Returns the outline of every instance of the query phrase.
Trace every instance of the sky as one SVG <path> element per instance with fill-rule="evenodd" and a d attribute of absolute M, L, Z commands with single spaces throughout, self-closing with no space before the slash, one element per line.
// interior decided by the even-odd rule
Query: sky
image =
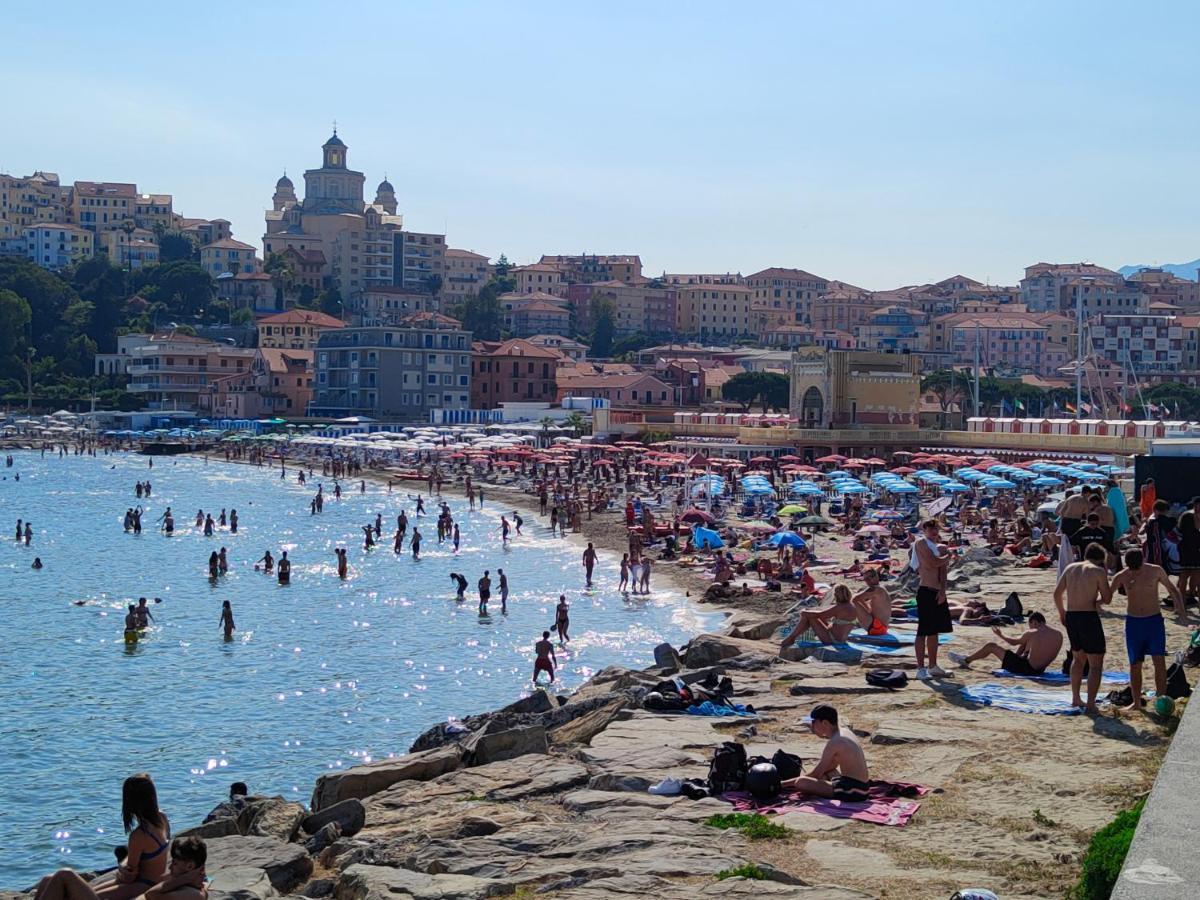
<path fill-rule="evenodd" d="M 409 229 L 445 233 L 449 245 L 525 263 L 545 253 L 639 253 L 646 273 L 742 271 L 785 265 L 877 290 L 962 274 L 991 283 L 1015 283 L 1030 263 L 1086 260 L 1109 266 L 1182 262 L 1199 257 L 1197 164 L 1200 4 L 1084 2 L 657 2 L 319 2 L 95 3 L 6 1 L 3 13 L 1 172 L 56 171 L 64 180 L 135 181 L 141 191 L 171 193 L 184 216 L 231 219 L 235 237 L 259 246 L 275 181 L 285 168 L 302 191 L 302 170 L 316 167 L 335 118 L 352 167 L 366 173 L 368 201 L 386 171 Z"/>

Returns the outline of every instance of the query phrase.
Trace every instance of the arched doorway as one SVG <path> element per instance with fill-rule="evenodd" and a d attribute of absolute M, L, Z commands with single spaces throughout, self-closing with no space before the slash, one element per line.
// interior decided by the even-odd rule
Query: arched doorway
<path fill-rule="evenodd" d="M 811 385 L 805 392 L 802 399 L 800 420 L 806 427 L 820 427 L 823 421 L 823 398 L 819 389 Z"/>

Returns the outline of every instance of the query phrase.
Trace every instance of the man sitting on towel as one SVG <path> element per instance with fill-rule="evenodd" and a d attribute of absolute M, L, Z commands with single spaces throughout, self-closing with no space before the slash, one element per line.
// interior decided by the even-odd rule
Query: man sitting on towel
<path fill-rule="evenodd" d="M 1000 660 L 1002 669 L 1011 674 L 1025 676 L 1039 676 L 1056 659 L 1063 642 L 1062 632 L 1048 626 L 1044 614 L 1034 611 L 1027 617 L 1031 628 L 1017 639 L 1006 637 L 998 627 L 993 627 L 993 633 L 1007 644 L 1017 648 L 1015 652 L 995 642 L 989 642 L 970 655 L 952 652 L 947 655 L 961 667 L 968 668 L 972 662 L 982 659 L 990 655 Z"/>
<path fill-rule="evenodd" d="M 815 796 L 850 802 L 864 802 L 868 800 L 869 776 L 864 753 L 852 731 L 847 728 L 839 728 L 837 709 L 827 704 L 819 704 L 806 719 L 814 734 L 827 740 L 823 753 L 809 774 L 783 781 L 781 787 Z"/>

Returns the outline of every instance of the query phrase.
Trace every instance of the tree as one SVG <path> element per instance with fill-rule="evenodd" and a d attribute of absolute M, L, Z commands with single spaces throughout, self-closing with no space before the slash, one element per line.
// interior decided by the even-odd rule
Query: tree
<path fill-rule="evenodd" d="M 511 265 L 506 255 L 502 253 L 494 266 L 494 278 L 498 278 L 502 279 L 507 277 L 510 269 Z"/>
<path fill-rule="evenodd" d="M 615 324 L 615 304 L 607 297 L 594 295 L 589 303 L 592 326 L 589 355 L 595 358 L 606 358 L 611 354 Z"/>
<path fill-rule="evenodd" d="M 579 436 L 584 434 L 590 432 L 590 425 L 586 418 L 577 410 L 572 410 L 563 422 L 574 431 L 575 436 Z"/>
<path fill-rule="evenodd" d="M 88 336 L 101 348 L 107 351 L 115 350 L 116 330 L 125 325 L 130 314 L 127 292 L 127 274 L 108 260 L 107 256 L 99 254 L 78 264 L 71 272 L 70 280 L 81 300 L 91 304 L 92 310 L 86 328 Z"/>
<path fill-rule="evenodd" d="M 198 249 L 190 237 L 178 231 L 164 231 L 160 233 L 158 238 L 160 263 L 167 263 L 186 260 L 199 261 Z"/>
<path fill-rule="evenodd" d="M 23 297 L 12 291 L 0 289 L 0 374 L 7 374 L 14 377 L 20 372 L 20 360 L 16 358 L 17 349 L 23 344 L 27 327 L 31 320 L 31 312 L 29 304 Z"/>
<path fill-rule="evenodd" d="M 12 258 L 0 258 L 0 290 L 9 290 L 25 300 L 30 310 L 29 330 L 34 347 L 39 354 L 52 356 L 60 353 L 69 334 L 64 335 L 61 326 L 65 311 L 78 297 L 72 286 L 59 276 L 46 270 L 27 260 Z"/>
<path fill-rule="evenodd" d="M 211 276 L 193 261 L 176 261 L 139 270 L 133 274 L 133 283 L 140 294 L 152 302 L 164 303 L 169 314 L 176 316 L 197 316 L 210 302 L 215 295 L 215 286 Z"/>
<path fill-rule="evenodd" d="M 615 340 L 610 353 L 614 358 L 627 357 L 653 344 L 653 340 L 646 334 L 640 332 Z"/>
<path fill-rule="evenodd" d="M 953 402 L 962 398 L 961 387 L 962 381 L 960 376 L 956 376 L 953 370 L 944 369 L 935 371 L 922 378 L 920 388 L 922 392 L 932 392 L 937 398 L 943 413 L 947 411 Z"/>
<path fill-rule="evenodd" d="M 790 399 L 790 383 L 788 378 L 780 373 L 768 372 L 740 372 L 722 385 L 722 398 L 742 405 L 743 411 L 748 412 L 752 403 L 756 400 L 761 401 L 763 413 L 767 412 L 768 408 L 779 409 L 786 408 Z"/>
<path fill-rule="evenodd" d="M 230 321 L 232 325 L 243 327 L 254 324 L 254 317 L 252 311 L 246 308 L 240 308 L 233 311 L 230 317 Z"/>
<path fill-rule="evenodd" d="M 331 287 L 321 293 L 317 298 L 318 310 L 334 317 L 341 318 L 343 314 L 343 300 L 341 295 L 337 288 Z"/>
<path fill-rule="evenodd" d="M 426 276 L 422 279 L 422 285 L 426 292 L 432 296 L 436 296 L 440 293 L 443 283 L 443 277 L 438 274 L 434 273 Z"/>
<path fill-rule="evenodd" d="M 464 329 L 470 331 L 476 340 L 500 340 L 502 333 L 502 312 L 498 298 L 494 294 L 487 292 L 486 287 L 480 295 L 469 294 L 453 308 L 453 316 L 461 321 Z"/>
<path fill-rule="evenodd" d="M 268 253 L 264 265 L 264 272 L 270 276 L 276 294 L 275 298 L 277 308 L 282 308 L 284 304 L 284 298 L 294 290 L 296 282 L 296 274 L 295 269 L 290 259 L 279 253 Z"/>

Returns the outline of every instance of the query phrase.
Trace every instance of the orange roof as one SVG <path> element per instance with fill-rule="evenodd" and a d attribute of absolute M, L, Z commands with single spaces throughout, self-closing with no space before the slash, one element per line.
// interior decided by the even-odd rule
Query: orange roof
<path fill-rule="evenodd" d="M 498 345 L 494 345 L 490 342 L 482 342 L 476 352 L 489 356 L 516 356 L 547 359 L 562 359 L 562 354 L 555 350 L 533 344 L 524 339 L 516 338 L 502 342 Z"/>

